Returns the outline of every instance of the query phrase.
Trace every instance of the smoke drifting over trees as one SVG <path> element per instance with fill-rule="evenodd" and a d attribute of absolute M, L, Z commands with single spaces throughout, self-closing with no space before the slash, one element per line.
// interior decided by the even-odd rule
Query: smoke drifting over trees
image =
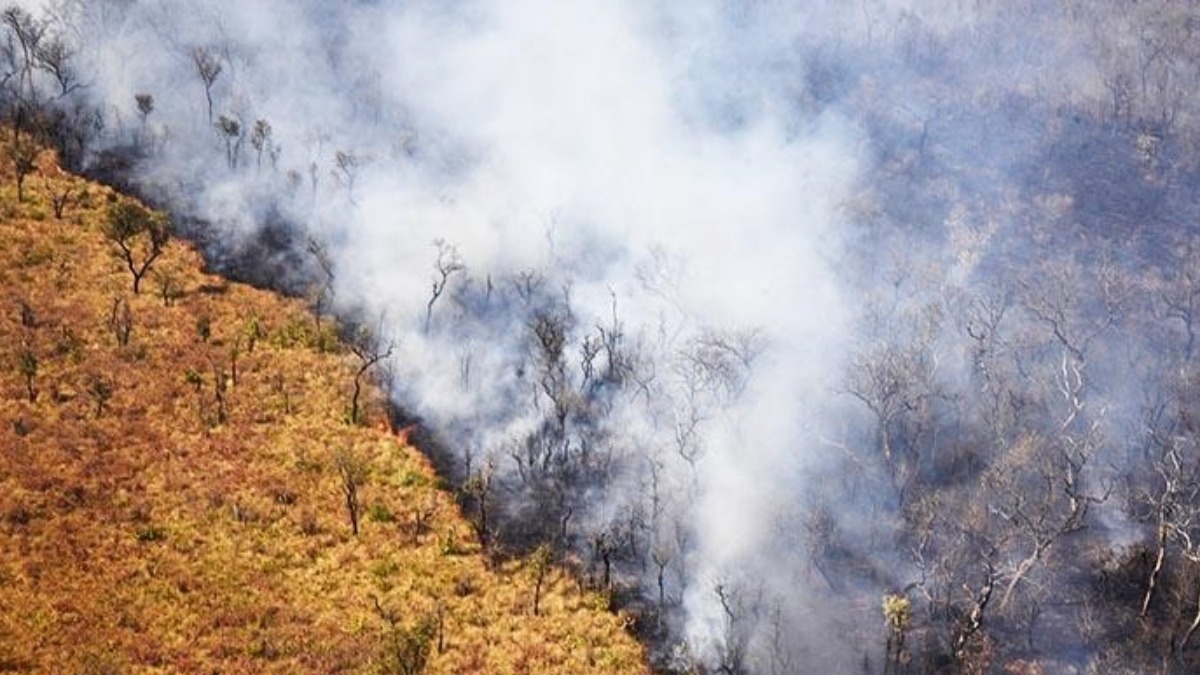
<path fill-rule="evenodd" d="M 387 370 L 396 403 L 435 437 L 439 462 L 493 554 L 533 549 L 571 566 L 633 612 L 660 668 L 730 673 L 849 672 L 1185 672 L 1199 664 L 1200 503 L 1195 422 L 1200 127 L 1198 13 L 1189 3 L 892 2 L 504 3 L 53 0 L 22 3 L 4 14 L 3 101 L 15 148 L 31 133 L 56 146 L 66 163 L 159 201 L 225 271 L 312 297 L 317 320 L 332 308 L 349 324 L 372 325 L 375 345 L 394 345 Z"/>

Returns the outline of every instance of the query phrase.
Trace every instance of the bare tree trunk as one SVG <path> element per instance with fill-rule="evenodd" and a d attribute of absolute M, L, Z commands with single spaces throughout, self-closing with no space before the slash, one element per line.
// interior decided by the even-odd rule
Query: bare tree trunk
<path fill-rule="evenodd" d="M 1155 562 L 1148 579 L 1148 585 L 1142 603 L 1140 615 L 1143 618 L 1147 616 L 1149 607 L 1151 602 L 1164 561 L 1167 533 L 1166 525 L 1162 521 L 1162 514 L 1160 509 L 1160 521 Z"/>
<path fill-rule="evenodd" d="M 1030 572 L 1039 559 L 1045 548 L 1039 545 L 1031 555 L 1022 561 L 1018 566 L 1012 577 L 1006 586 L 998 610 L 1003 611 L 1006 609 L 1017 584 Z"/>
<path fill-rule="evenodd" d="M 1190 640 L 1197 629 L 1200 628 L 1200 596 L 1197 599 L 1196 613 L 1180 644 L 1179 649 L 1181 651 L 1185 650 Z"/>
<path fill-rule="evenodd" d="M 984 613 L 991 599 L 994 588 L 995 577 L 989 564 L 984 585 L 980 590 L 968 619 L 967 625 L 961 629 L 955 639 L 953 651 L 955 658 L 961 661 L 965 657 L 967 644 L 971 637 L 980 630 L 983 624 Z"/>

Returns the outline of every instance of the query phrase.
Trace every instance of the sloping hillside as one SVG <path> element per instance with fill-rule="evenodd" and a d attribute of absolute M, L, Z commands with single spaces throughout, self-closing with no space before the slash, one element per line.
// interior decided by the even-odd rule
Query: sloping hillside
<path fill-rule="evenodd" d="M 64 173 L 43 152 L 20 200 L 10 166 L 0 186 L 0 562 L 0 671 L 75 672 L 264 672 L 531 673 L 646 672 L 641 649 L 603 602 L 539 558 L 489 567 L 453 500 L 417 452 L 385 427 L 381 395 L 373 390 L 364 398 L 364 423 L 348 424 L 357 361 L 302 304 L 205 274 L 196 251 L 172 239 L 133 293 L 133 276 L 103 228 L 112 211 L 127 198 Z M 346 487 L 356 493 L 361 523 L 357 537 L 352 531 Z M 135 265 L 143 259 L 144 234 L 133 238 Z"/>

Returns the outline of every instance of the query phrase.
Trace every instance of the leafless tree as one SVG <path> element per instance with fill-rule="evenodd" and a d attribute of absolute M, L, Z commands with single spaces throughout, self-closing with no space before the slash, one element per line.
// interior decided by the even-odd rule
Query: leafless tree
<path fill-rule="evenodd" d="M 953 316 L 969 346 L 971 376 L 978 397 L 973 400 L 977 403 L 982 424 L 989 432 L 991 441 L 1000 447 L 1012 442 L 1019 426 L 1018 412 L 1023 396 L 1019 390 L 1021 381 L 1017 374 L 1018 366 L 1014 355 L 1018 348 L 1015 340 L 1008 334 L 1014 313 L 1011 293 L 1004 287 L 995 290 L 957 296 L 950 304 L 957 306 Z"/>
<path fill-rule="evenodd" d="M 229 415 L 229 399 L 231 380 L 227 375 L 223 364 L 216 359 L 210 358 L 209 362 L 213 373 L 213 393 L 216 410 L 215 417 L 210 420 L 210 424 L 214 426 L 224 425 L 228 421 Z"/>
<path fill-rule="evenodd" d="M 1183 358 L 1184 364 L 1189 364 L 1194 356 L 1197 331 L 1200 327 L 1200 240 L 1190 239 L 1177 248 L 1172 265 L 1168 266 L 1168 276 L 1162 281 L 1159 296 L 1164 317 L 1180 322 L 1184 333 Z"/>
<path fill-rule="evenodd" d="M 152 95 L 145 93 L 140 93 L 135 95 L 135 101 L 138 112 L 143 128 L 145 127 L 148 117 L 155 109 L 155 101 Z"/>
<path fill-rule="evenodd" d="M 518 297 L 523 303 L 528 304 L 542 292 L 546 282 L 545 277 L 537 271 L 532 270 L 523 270 L 513 275 L 509 280 Z"/>
<path fill-rule="evenodd" d="M 275 148 L 272 136 L 273 130 L 269 122 L 265 119 L 260 118 L 255 122 L 250 139 L 251 144 L 256 153 L 256 162 L 257 168 L 261 169 L 263 152 L 266 152 L 274 164 Z"/>
<path fill-rule="evenodd" d="M 95 417 L 100 418 L 103 414 L 105 407 L 113 396 L 114 390 L 114 386 L 111 380 L 102 375 L 94 375 L 88 380 L 87 390 L 92 399 L 95 404 Z"/>
<path fill-rule="evenodd" d="M 788 675 L 796 672 L 802 662 L 800 651 L 793 638 L 795 627 L 789 624 L 788 618 L 783 600 L 778 598 L 772 604 L 767 621 L 767 638 L 765 648 L 767 652 L 765 656 L 766 665 L 770 675 Z"/>
<path fill-rule="evenodd" d="M 924 409 L 936 392 L 934 382 L 938 361 L 927 346 L 920 344 L 905 346 L 886 344 L 862 353 L 854 360 L 845 391 L 864 404 L 874 417 L 883 461 L 901 490 L 911 476 L 913 457 L 905 457 L 903 462 L 898 461 L 896 441 L 897 427 L 904 417 L 915 415 Z"/>
<path fill-rule="evenodd" d="M 765 341 L 760 331 L 755 328 L 736 330 L 710 328 L 703 330 L 686 341 L 678 351 L 671 364 L 675 376 L 672 394 L 672 429 L 676 452 L 694 471 L 704 449 L 702 433 L 703 426 L 722 411 L 738 402 L 751 376 L 754 364 L 765 349 Z M 625 361 L 626 373 L 638 380 L 632 361 Z"/>
<path fill-rule="evenodd" d="M 22 134 L 19 123 L 14 125 L 12 140 L 5 146 L 6 153 L 13 166 L 19 202 L 23 202 L 25 197 L 24 188 L 26 179 L 37 167 L 36 161 L 39 153 L 39 148 L 36 142 L 30 134 Z"/>
<path fill-rule="evenodd" d="M 745 675 L 749 672 L 747 668 L 748 643 L 749 637 L 745 623 L 747 619 L 745 601 L 740 591 L 725 582 L 719 581 L 713 584 L 712 590 L 722 614 L 722 626 L 717 647 L 717 659 L 716 672 L 726 675 Z"/>
<path fill-rule="evenodd" d="M 530 556 L 529 562 L 533 579 L 534 591 L 532 607 L 534 616 L 540 616 L 540 609 L 543 590 L 552 561 L 552 552 L 548 544 L 542 544 L 536 548 Z"/>
<path fill-rule="evenodd" d="M 369 473 L 369 467 L 365 458 L 350 449 L 343 449 L 334 456 L 334 466 L 338 473 L 340 489 L 344 500 L 353 535 L 358 536 L 361 513 L 361 504 L 359 496 L 359 491 L 366 481 Z"/>
<path fill-rule="evenodd" d="M 666 572 L 675 554 L 672 548 L 668 545 L 655 545 L 650 552 L 651 562 L 654 564 L 657 595 L 658 613 L 660 623 L 666 611 L 667 604 L 666 585 Z"/>
<path fill-rule="evenodd" d="M 108 316 L 108 327 L 112 332 L 119 346 L 123 347 L 128 345 L 131 338 L 133 326 L 133 316 L 127 299 L 117 296 L 114 300 Z"/>
<path fill-rule="evenodd" d="M 353 380 L 353 389 L 349 419 L 350 423 L 356 425 L 362 422 L 362 413 L 360 407 L 360 399 L 365 380 L 376 366 L 391 357 L 395 346 L 392 342 L 383 340 L 376 331 L 360 326 L 349 341 L 348 348 L 358 361 Z"/>
<path fill-rule="evenodd" d="M 591 544 L 593 557 L 600 565 L 600 588 L 606 593 L 612 594 L 613 586 L 613 564 L 616 556 L 621 550 L 621 543 L 623 538 L 617 527 L 613 525 L 605 524 L 597 529 L 591 537 Z"/>
<path fill-rule="evenodd" d="M 230 169 L 237 169 L 243 139 L 241 122 L 236 118 L 225 115 L 220 115 L 217 122 L 216 127 L 225 144 L 227 164 Z"/>
<path fill-rule="evenodd" d="M 1089 351 L 1096 339 L 1117 325 L 1129 300 L 1131 290 L 1124 272 L 1106 255 L 1096 268 L 1086 274 L 1072 261 L 1047 262 L 1022 281 L 1020 287 L 1020 299 L 1025 310 L 1048 329 L 1053 337 L 1071 356 L 1077 364 L 1085 364 Z"/>
<path fill-rule="evenodd" d="M 208 47 L 198 46 L 193 48 L 190 55 L 192 63 L 203 86 L 207 105 L 207 117 L 209 124 L 213 124 L 213 100 L 212 93 L 213 87 L 223 68 L 218 56 L 214 55 Z"/>
<path fill-rule="evenodd" d="M 52 209 L 56 220 L 62 220 L 67 206 L 73 203 L 82 193 L 72 182 L 66 182 L 56 187 L 47 179 L 44 184 L 46 191 L 50 194 Z"/>
<path fill-rule="evenodd" d="M 354 188 L 356 179 L 363 162 L 358 155 L 347 151 L 335 151 L 334 164 L 334 175 L 346 188 L 348 200 L 353 204 L 355 203 Z"/>
<path fill-rule="evenodd" d="M 314 324 L 315 332 L 319 338 L 322 328 L 322 318 L 333 302 L 335 273 L 333 259 L 325 244 L 314 238 L 310 237 L 306 243 L 306 250 L 312 257 L 318 268 L 318 279 L 314 281 L 308 292 L 314 317 Z"/>
<path fill-rule="evenodd" d="M 424 332 L 429 333 L 434 305 L 446 290 L 450 280 L 454 275 L 464 273 L 465 266 L 455 246 L 439 238 L 433 242 L 438 254 L 434 264 L 435 274 L 432 281 L 430 298 L 427 303 L 424 327 Z"/>
<path fill-rule="evenodd" d="M 992 495 L 988 509 L 1010 527 L 1012 532 L 1004 551 L 1011 564 L 1000 573 L 1007 578 L 997 607 L 1002 612 L 1010 605 L 1017 587 L 1046 556 L 1050 549 L 1067 535 L 1085 528 L 1090 507 L 1108 497 L 1108 492 L 1095 496 L 1087 489 L 1085 472 L 1093 455 L 1092 440 L 1064 438 L 1060 443 L 1029 436 L 1006 452 L 993 466 L 984 479 Z"/>
<path fill-rule="evenodd" d="M 16 40 L 16 47 L 13 51 L 14 57 L 19 60 L 16 64 L 18 80 L 17 93 L 23 103 L 31 105 L 36 102 L 36 89 L 33 74 L 38 65 L 38 53 L 47 30 L 47 24 L 19 6 L 13 5 L 6 8 L 0 16 L 0 20 L 7 29 L 11 38 Z"/>
<path fill-rule="evenodd" d="M 46 72 L 53 78 L 59 89 L 58 97 L 64 97 L 80 87 L 72 61 L 74 53 L 65 40 L 58 36 L 43 39 L 36 47 L 36 56 L 38 67 Z"/>
<path fill-rule="evenodd" d="M 919 608 L 924 617 L 924 630 L 932 630 L 924 658 L 907 666 L 915 672 L 921 672 L 922 660 L 932 663 L 941 658 L 953 659 L 964 672 L 974 672 L 979 653 L 989 642 L 987 627 L 996 612 L 995 593 L 1002 579 L 995 565 L 1000 549 L 1010 536 L 1009 527 L 991 514 L 985 487 L 977 483 L 970 483 L 953 489 L 924 492 L 906 504 L 903 512 L 906 529 L 902 540 L 918 577 L 895 595 L 914 601 L 909 619 L 915 619 Z M 893 650 L 892 668 L 900 673 L 900 655 Z"/>
<path fill-rule="evenodd" d="M 1154 407 L 1147 416 L 1147 448 L 1149 461 L 1144 475 L 1131 474 L 1132 489 L 1130 506 L 1133 517 L 1152 526 L 1152 533 L 1148 547 L 1148 558 L 1138 614 L 1139 620 L 1156 626 L 1155 608 L 1159 606 L 1158 614 L 1172 619 L 1159 629 L 1170 633 L 1167 656 L 1183 652 L 1200 628 L 1200 599 L 1187 575 L 1200 576 L 1200 464 L 1196 460 L 1198 450 L 1192 428 L 1190 405 L 1185 399 Z"/>
<path fill-rule="evenodd" d="M 719 405 L 727 405 L 736 401 L 742 394 L 754 364 L 765 348 L 765 340 L 758 329 L 748 329 L 736 331 L 708 328 L 690 340 L 680 354 L 685 379 L 692 383 L 689 387 L 709 393 Z"/>
<path fill-rule="evenodd" d="M 973 588 L 964 584 L 963 589 L 967 592 L 969 599 L 968 609 L 961 624 L 955 632 L 952 643 L 952 652 L 956 660 L 961 663 L 969 659 L 968 649 L 973 638 L 981 633 L 984 626 L 984 618 L 993 597 L 997 581 L 997 575 L 990 562 L 985 560 L 983 564 L 983 573 L 977 588 Z"/>
<path fill-rule="evenodd" d="M 25 381 L 27 397 L 30 403 L 36 402 L 38 396 L 38 392 L 35 386 L 35 379 L 38 373 L 39 362 L 35 353 L 31 345 L 28 340 L 23 340 L 22 348 L 18 356 L 18 369 L 22 377 Z"/>
<path fill-rule="evenodd" d="M 58 123 L 51 127 L 49 135 L 59 153 L 59 158 L 65 168 L 77 171 L 81 168 L 91 145 L 103 133 L 105 126 L 104 117 L 99 110 L 82 101 L 75 101 L 68 105 L 61 105 L 58 109 Z"/>
<path fill-rule="evenodd" d="M 490 512 L 493 495 L 493 481 L 495 473 L 495 464 L 489 459 L 483 466 L 469 475 L 462 488 L 461 492 L 468 502 L 468 507 L 473 508 L 475 516 L 470 520 L 484 550 L 488 550 L 492 540 L 492 524 L 490 520 Z"/>

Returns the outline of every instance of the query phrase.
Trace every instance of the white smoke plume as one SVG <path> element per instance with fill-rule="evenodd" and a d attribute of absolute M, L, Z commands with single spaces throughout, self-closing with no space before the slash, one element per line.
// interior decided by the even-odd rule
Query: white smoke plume
<path fill-rule="evenodd" d="M 556 295 L 569 293 L 572 318 L 582 332 L 613 321 L 614 306 L 626 339 L 657 359 L 663 400 L 620 408 L 629 467 L 655 461 L 676 522 L 659 526 L 686 540 L 671 582 L 689 617 L 682 631 L 697 658 L 713 660 L 723 614 L 712 589 L 748 568 L 766 569 L 777 505 L 803 489 L 800 470 L 815 452 L 817 416 L 842 363 L 845 302 L 831 268 L 839 249 L 839 207 L 856 178 L 856 129 L 833 112 L 802 109 L 786 73 L 818 13 L 729 3 L 457 2 L 330 2 L 144 0 L 136 2 L 48 3 L 75 31 L 90 96 L 103 103 L 115 138 L 150 147 L 134 182 L 209 223 L 232 249 L 274 212 L 327 244 L 336 268 L 335 294 L 341 306 L 381 317 L 384 334 L 395 340 L 400 397 L 450 443 L 496 458 L 499 472 L 513 472 L 502 447 L 534 424 L 528 415 L 509 412 L 511 396 L 528 396 L 512 375 L 523 359 L 524 327 L 508 318 L 473 324 L 449 297 L 537 270 Z M 680 424 L 669 362 L 705 331 L 735 331 L 752 338 L 757 358 L 738 395 L 705 411 L 704 432 L 688 462 L 669 446 Z M 437 241 L 455 249 L 465 267 L 443 298 L 428 311 Z M 647 499 L 644 477 L 630 473 L 616 478 L 605 494 L 613 512 Z M 221 67 L 207 91 L 197 65 L 202 57 Z M 259 119 L 271 124 L 265 149 L 248 140 Z M 153 111 L 138 113 L 136 94 L 152 95 Z"/>

